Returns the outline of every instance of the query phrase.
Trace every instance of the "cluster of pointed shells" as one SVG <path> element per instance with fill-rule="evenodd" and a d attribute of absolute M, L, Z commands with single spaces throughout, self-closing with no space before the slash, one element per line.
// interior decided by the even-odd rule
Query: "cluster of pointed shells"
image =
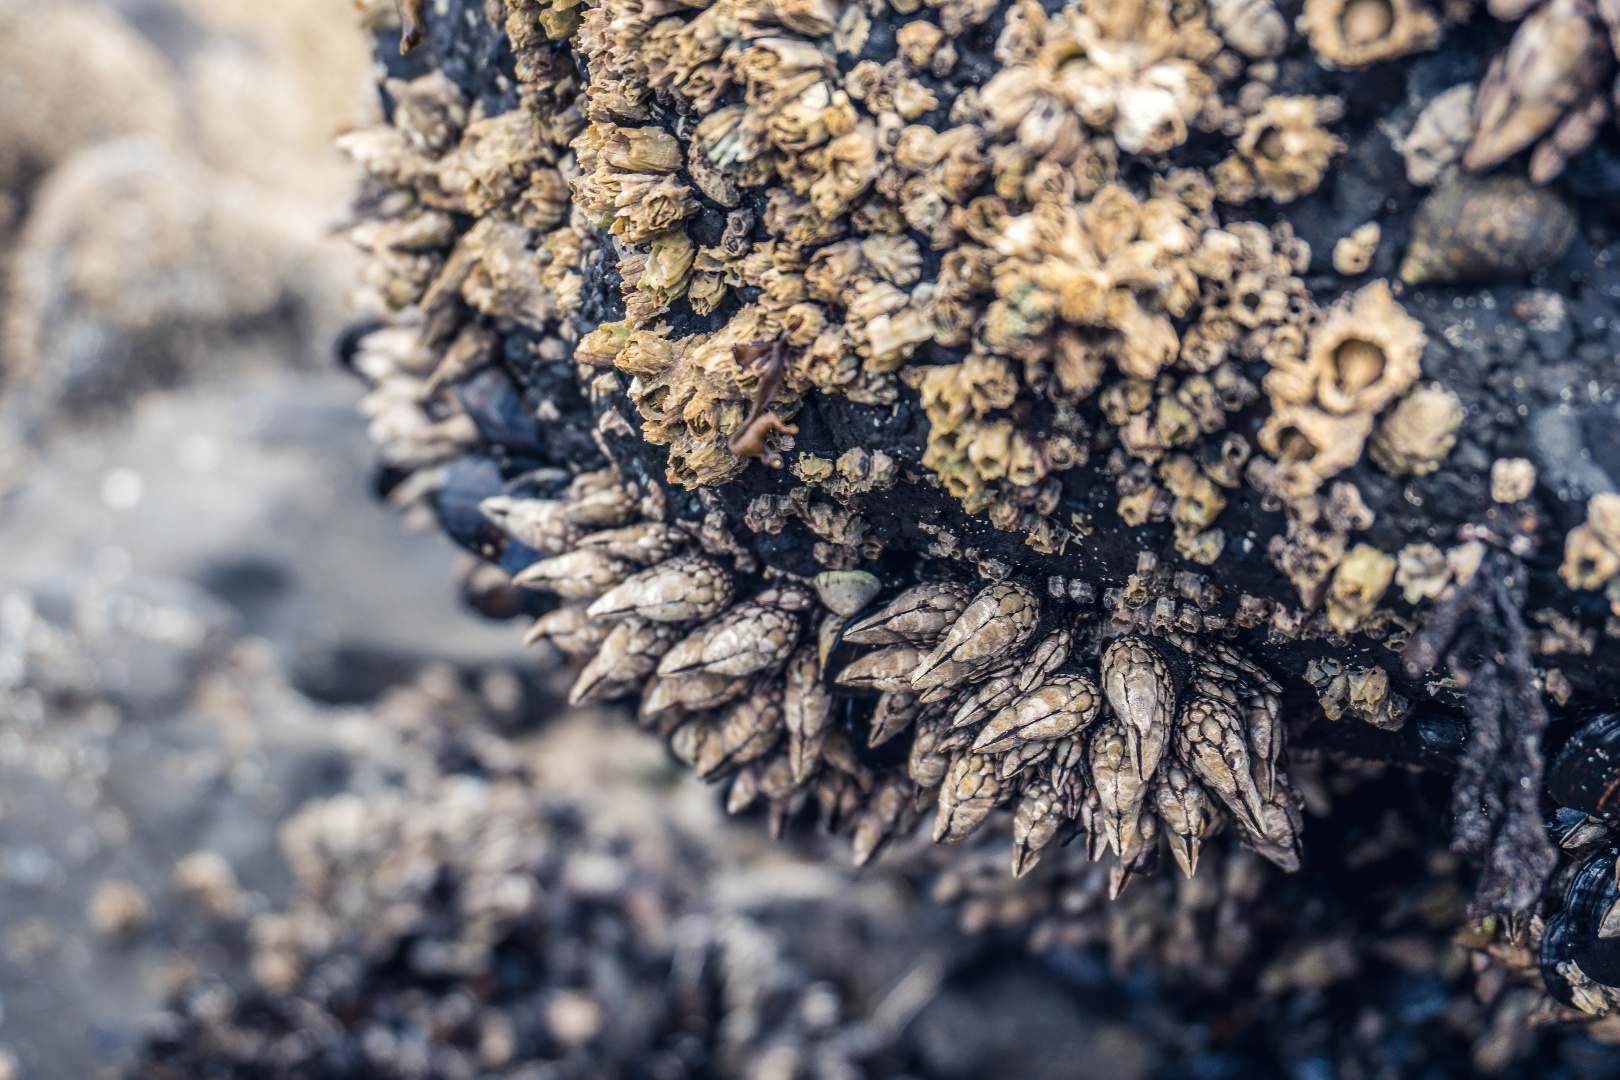
<path fill-rule="evenodd" d="M 725 566 L 682 530 L 654 521 L 627 522 L 633 501 L 576 484 L 586 495 L 557 501 L 494 496 L 481 505 L 486 517 L 514 539 L 551 554 L 520 571 L 514 585 L 557 595 L 565 605 L 536 620 L 529 634 L 582 661 L 568 698 L 574 704 L 634 697 L 639 724 L 667 739 L 670 751 L 707 780 L 728 780 L 727 807 L 736 813 L 761 803 L 776 834 L 813 804 L 825 829 L 853 835 L 853 860 L 862 865 L 890 838 L 908 832 L 932 810 L 935 842 L 962 842 L 1001 810 L 1010 811 L 1014 875 L 1025 875 L 1049 845 L 1082 838 L 1092 858 L 1113 857 L 1113 891 L 1157 863 L 1161 840 L 1183 872 L 1193 875 L 1204 842 L 1229 821 L 1244 844 L 1286 870 L 1299 868 L 1301 825 L 1297 798 L 1282 771 L 1284 734 L 1275 681 L 1235 650 L 1218 642 L 1127 634 L 1102 642 L 1073 610 L 1044 611 L 1034 591 L 1010 579 L 978 587 L 951 581 L 923 581 L 882 600 L 883 583 L 865 571 L 833 571 L 805 583 L 782 576 L 755 581 Z"/>

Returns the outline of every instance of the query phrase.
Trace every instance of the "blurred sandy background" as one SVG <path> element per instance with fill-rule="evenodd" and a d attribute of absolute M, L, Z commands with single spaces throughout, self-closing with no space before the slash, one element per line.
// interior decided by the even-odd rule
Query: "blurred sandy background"
<path fill-rule="evenodd" d="M 456 606 L 450 547 L 435 534 L 410 535 L 370 496 L 365 434 L 352 409 L 361 389 L 331 362 L 331 341 L 344 325 L 355 262 L 338 234 L 353 176 L 330 142 L 376 108 L 367 48 L 347 0 L 0 0 L 0 729 L 0 1076 L 87 1078 L 128 1058 L 138 1026 L 161 1007 L 191 913 L 175 905 L 174 864 L 197 849 L 226 854 L 254 905 L 281 903 L 287 885 L 274 827 L 304 799 L 343 787 L 351 770 L 335 733 L 341 718 L 433 655 L 472 673 L 522 671 L 514 627 L 479 622 Z"/>

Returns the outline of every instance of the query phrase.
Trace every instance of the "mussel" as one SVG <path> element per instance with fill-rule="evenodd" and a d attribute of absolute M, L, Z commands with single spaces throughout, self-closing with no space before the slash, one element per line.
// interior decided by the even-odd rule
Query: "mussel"
<path fill-rule="evenodd" d="M 1575 733 L 1554 760 L 1547 773 L 1547 791 L 1558 803 L 1600 818 L 1620 818 L 1620 713 L 1597 714 Z"/>

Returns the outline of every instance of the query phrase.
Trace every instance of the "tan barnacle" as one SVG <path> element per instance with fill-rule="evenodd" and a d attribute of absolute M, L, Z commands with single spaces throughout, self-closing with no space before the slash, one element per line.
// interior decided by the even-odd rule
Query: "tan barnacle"
<path fill-rule="evenodd" d="M 1588 500 L 1586 521 L 1573 529 L 1566 536 L 1563 561 L 1558 572 L 1572 589 L 1594 590 L 1602 587 L 1620 573 L 1620 497 L 1612 493 L 1599 493 Z"/>
<path fill-rule="evenodd" d="M 1148 794 L 1148 786 L 1137 775 L 1130 763 L 1129 741 L 1123 728 L 1116 722 L 1108 722 L 1094 728 L 1089 744 L 1088 759 L 1093 790 L 1097 793 L 1107 845 L 1118 855 L 1137 847 L 1139 813 Z"/>
<path fill-rule="evenodd" d="M 871 858 L 885 839 L 915 823 L 915 806 L 916 786 L 903 775 L 891 773 L 880 779 L 866 802 L 866 807 L 857 818 L 852 843 L 852 864 L 858 868 L 865 865 Z"/>
<path fill-rule="evenodd" d="M 1019 693 L 1027 693 L 1034 690 L 1054 671 L 1066 662 L 1073 644 L 1073 632 L 1060 628 L 1043 637 L 1032 649 L 1017 671 L 1015 681 Z"/>
<path fill-rule="evenodd" d="M 952 731 L 958 731 L 976 724 L 1009 704 L 1020 695 L 1016 673 L 1009 668 L 994 672 L 963 695 L 951 712 L 946 727 Z"/>
<path fill-rule="evenodd" d="M 1486 170 L 1512 156 L 1552 130 L 1571 107 L 1589 100 L 1613 65 L 1613 53 L 1589 0 L 1550 0 L 1531 13 L 1519 27 L 1507 49 L 1493 60 L 1478 88 L 1473 116 L 1474 135 L 1462 158 L 1463 167 L 1472 171 Z M 1562 152 L 1548 174 L 1533 177 L 1541 183 L 1551 179 L 1562 169 Z"/>
<path fill-rule="evenodd" d="M 1251 828 L 1246 821 L 1239 819 L 1238 825 L 1256 852 L 1286 872 L 1295 872 L 1300 868 L 1302 819 L 1299 808 L 1299 796 L 1287 783 L 1280 784 L 1271 796 L 1264 798 L 1261 808 L 1261 820 L 1259 829 Z"/>
<path fill-rule="evenodd" d="M 701 779 L 709 779 L 738 766 L 763 757 L 779 740 L 782 732 L 783 720 L 780 685 L 771 682 L 731 705 L 721 717 L 717 727 L 711 731 L 699 752 L 693 769 Z"/>
<path fill-rule="evenodd" d="M 551 592 L 570 600 L 595 599 L 624 580 L 633 568 L 632 564 L 612 557 L 594 549 L 581 549 L 541 560 L 525 568 L 513 577 L 513 584 L 533 590 Z"/>
<path fill-rule="evenodd" d="M 1523 458 L 1500 458 L 1492 462 L 1491 473 L 1491 493 L 1493 501 L 1502 504 L 1512 504 L 1528 499 L 1534 491 L 1537 479 L 1536 469 L 1532 462 Z"/>
<path fill-rule="evenodd" d="M 584 531 L 583 527 L 571 520 L 565 503 L 557 500 L 524 499 L 502 495 L 485 498 L 479 505 L 480 512 L 503 533 L 543 554 L 552 555 L 564 554 L 573 548 Z"/>
<path fill-rule="evenodd" d="M 1422 599 L 1436 599 L 1449 583 L 1451 577 L 1444 553 L 1432 543 L 1417 543 L 1404 546 L 1397 555 L 1396 584 L 1401 587 L 1405 601 L 1410 604 L 1416 604 Z"/>
<path fill-rule="evenodd" d="M 1229 45 L 1241 55 L 1252 60 L 1260 60 L 1278 56 L 1286 46 L 1289 34 L 1287 23 L 1270 0 L 1211 0 L 1209 5 L 1211 21 Z"/>
<path fill-rule="evenodd" d="M 788 733 L 788 754 L 793 780 L 799 784 L 808 781 L 820 763 L 821 749 L 833 719 L 833 701 L 821 679 L 822 669 L 813 650 L 807 647 L 802 649 L 790 659 L 787 666 L 783 702 L 784 724 Z"/>
<path fill-rule="evenodd" d="M 1182 707 L 1175 721 L 1175 744 L 1177 756 L 1206 788 L 1215 794 L 1239 820 L 1257 832 L 1262 831 L 1263 798 L 1253 776 L 1250 749 L 1244 733 L 1242 720 L 1234 707 L 1223 699 L 1196 693 Z"/>
<path fill-rule="evenodd" d="M 1041 851 L 1055 838 L 1065 819 L 1060 795 L 1048 784 L 1037 781 L 1025 789 L 1014 812 L 1013 824 L 1012 873 L 1016 879 L 1025 876 L 1039 860 Z"/>
<path fill-rule="evenodd" d="M 1351 69 L 1363 67 L 1434 47 L 1440 41 L 1441 25 L 1420 0 L 1307 0 L 1296 27 L 1306 36 L 1324 66 Z"/>
<path fill-rule="evenodd" d="M 966 682 L 987 671 L 1026 643 L 1034 633 L 1039 616 L 1039 601 L 1029 589 L 1014 583 L 999 583 L 988 587 L 978 594 L 952 625 L 939 645 L 920 662 L 911 678 L 911 686 L 920 691 L 937 691 Z"/>
<path fill-rule="evenodd" d="M 1134 635 L 1127 635 L 1113 641 L 1104 652 L 1101 662 L 1102 690 L 1127 739 L 1130 766 L 1138 780 L 1144 783 L 1154 774 L 1168 741 L 1175 712 L 1175 689 L 1168 668 L 1159 652 L 1147 639 Z"/>
<path fill-rule="evenodd" d="M 523 642 L 526 646 L 545 639 L 566 655 L 575 659 L 594 656 L 606 636 L 608 627 L 588 615 L 583 604 L 562 607 L 538 618 L 526 633 Z"/>
<path fill-rule="evenodd" d="M 1368 445 L 1369 455 L 1379 467 L 1394 476 L 1425 475 L 1436 470 L 1455 444 L 1457 433 L 1466 415 L 1457 395 L 1437 383 L 1411 391 L 1379 424 Z"/>
<path fill-rule="evenodd" d="M 854 689 L 865 689 L 883 692 L 909 692 L 912 688 L 910 676 L 927 654 L 923 649 L 908 645 L 897 645 L 879 649 L 858 658 L 846 665 L 834 678 L 838 685 Z"/>
<path fill-rule="evenodd" d="M 903 691 L 882 693 L 877 699 L 869 725 L 868 746 L 873 747 L 883 744 L 909 726 L 919 715 L 922 707 L 915 694 Z"/>
<path fill-rule="evenodd" d="M 994 758 L 962 751 L 952 759 L 939 790 L 938 813 L 932 837 L 936 843 L 957 843 L 970 836 L 988 816 L 1002 796 L 1002 786 L 996 775 L 996 763 Z"/>
<path fill-rule="evenodd" d="M 655 668 L 659 659 L 679 638 L 680 631 L 670 624 L 626 618 L 616 623 L 606 636 L 597 652 L 581 671 L 569 693 L 569 703 L 574 705 L 633 693 Z"/>
<path fill-rule="evenodd" d="M 1272 96 L 1265 100 L 1259 113 L 1249 118 L 1235 144 L 1235 153 L 1212 170 L 1218 196 L 1225 202 L 1244 202 L 1261 195 L 1279 203 L 1288 203 L 1315 190 L 1321 183 L 1332 157 L 1344 150 L 1344 142 L 1323 128 L 1324 116 L 1335 116 L 1343 111 L 1340 105 L 1325 106 L 1326 99 L 1304 96 Z"/>
<path fill-rule="evenodd" d="M 1372 414 L 1366 413 L 1336 416 L 1308 406 L 1282 405 L 1274 409 L 1257 435 L 1261 448 L 1276 459 L 1275 463 L 1251 460 L 1247 475 L 1256 486 L 1285 498 L 1299 497 L 1314 493 L 1324 480 L 1356 464 L 1375 420 Z"/>
<path fill-rule="evenodd" d="M 1369 616 L 1393 580 L 1396 566 L 1395 558 L 1367 544 L 1357 544 L 1336 568 L 1328 594 L 1326 603 L 1329 620 L 1336 630 L 1347 633 L 1357 630 Z"/>
<path fill-rule="evenodd" d="M 1367 271 L 1376 252 L 1381 236 L 1381 228 L 1377 222 L 1366 222 L 1336 242 L 1333 251 L 1332 260 L 1335 271 L 1341 275 L 1354 276 Z"/>
<path fill-rule="evenodd" d="M 1426 339 L 1422 326 L 1398 304 L 1385 280 L 1374 281 L 1328 309 L 1311 337 L 1307 363 L 1315 376 L 1317 402 L 1323 409 L 1336 414 L 1377 411 L 1411 386 L 1420 372 L 1419 362 Z"/>
<path fill-rule="evenodd" d="M 587 611 L 595 618 L 628 615 L 664 622 L 676 622 L 710 617 L 717 614 L 730 604 L 734 589 L 732 576 L 711 561 L 694 555 L 672 559 L 635 574 L 597 599 Z"/>
<path fill-rule="evenodd" d="M 665 653 L 657 668 L 658 675 L 665 677 L 703 671 L 737 677 L 751 675 L 771 669 L 785 660 L 797 643 L 800 622 L 795 616 L 777 607 L 756 602 L 737 605 L 712 622 L 694 632 Z"/>
<path fill-rule="evenodd" d="M 851 625 L 844 631 L 844 640 L 857 645 L 913 644 L 931 647 L 940 640 L 967 608 L 975 595 L 970 587 L 952 582 L 928 582 L 908 589 L 878 612 Z"/>
<path fill-rule="evenodd" d="M 974 753 L 1001 753 L 1024 741 L 1050 741 L 1074 735 L 1082 731 L 1095 719 L 1101 703 L 1095 684 L 1085 675 L 1054 675 L 1037 689 L 1025 694 L 997 713 L 980 732 L 972 747 Z"/>
<path fill-rule="evenodd" d="M 599 550 L 610 556 L 640 565 L 660 563 L 674 556 L 688 544 L 688 537 L 681 531 L 657 522 L 642 522 L 635 524 L 588 534 L 579 538 L 578 545 Z"/>
<path fill-rule="evenodd" d="M 1154 790 L 1154 805 L 1159 818 L 1166 828 L 1166 836 L 1172 855 L 1187 878 L 1194 876 L 1204 837 L 1214 828 L 1216 813 L 1204 788 L 1181 764 L 1171 763 L 1158 775 Z"/>

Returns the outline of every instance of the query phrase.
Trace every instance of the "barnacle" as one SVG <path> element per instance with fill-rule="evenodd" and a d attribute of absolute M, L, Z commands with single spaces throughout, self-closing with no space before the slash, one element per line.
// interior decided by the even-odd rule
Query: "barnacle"
<path fill-rule="evenodd" d="M 1296 28 L 1267 0 L 896 4 L 590 2 L 570 6 L 508 1 L 505 31 L 520 55 L 518 108 L 493 114 L 443 79 L 390 86 L 391 125 L 345 138 L 378 192 L 360 228 L 385 326 L 360 340 L 356 364 L 377 385 L 367 405 L 403 502 L 422 501 L 511 584 L 552 589 L 566 604 L 550 613 L 532 596 L 532 636 L 581 661 L 576 698 L 637 697 L 639 722 L 778 832 L 812 813 L 867 863 L 934 811 L 933 834 L 962 853 L 1009 828 L 1013 874 L 1034 880 L 1075 852 L 1096 858 L 1099 896 L 1148 877 L 1162 842 L 1180 868 L 1301 863 L 1309 758 L 1284 746 L 1325 716 L 1334 734 L 1411 750 L 1416 715 L 1500 726 L 1535 710 L 1489 706 L 1555 675 L 1525 666 L 1468 683 L 1424 678 L 1465 606 L 1493 612 L 1477 633 L 1511 640 L 1514 602 L 1495 596 L 1491 570 L 1550 541 L 1544 502 L 1604 490 L 1580 467 L 1565 415 L 1606 401 L 1596 322 L 1539 344 L 1543 373 L 1516 383 L 1509 352 L 1559 320 L 1453 284 L 1534 273 L 1562 256 L 1586 258 L 1570 199 L 1514 177 L 1470 178 L 1486 142 L 1549 111 L 1534 94 L 1569 57 L 1524 52 L 1496 74 L 1374 117 L 1358 93 L 1415 67 L 1403 57 L 1442 45 L 1440 14 L 1413 0 L 1309 0 Z M 1620 575 L 1620 544 L 1597 501 L 1566 542 L 1564 581 L 1595 590 Z M 1569 157 L 1597 113 L 1579 79 L 1536 136 Z M 1370 191 L 1404 166 L 1413 184 L 1438 184 L 1415 215 Z M 1498 854 L 1485 883 L 1519 912 L 1541 882 L 1505 890 Z M 1504 765 L 1492 758 L 1457 790 L 1496 792 Z M 1334 278 L 1385 271 L 1379 252 L 1405 251 L 1399 282 Z M 1334 76 L 1304 78 L 1296 29 Z M 1537 474 L 1486 467 L 1507 452 L 1536 458 Z M 1596 639 L 1563 597 L 1536 602 Z M 1539 33 L 1580 28 L 1532 13 Z"/>

